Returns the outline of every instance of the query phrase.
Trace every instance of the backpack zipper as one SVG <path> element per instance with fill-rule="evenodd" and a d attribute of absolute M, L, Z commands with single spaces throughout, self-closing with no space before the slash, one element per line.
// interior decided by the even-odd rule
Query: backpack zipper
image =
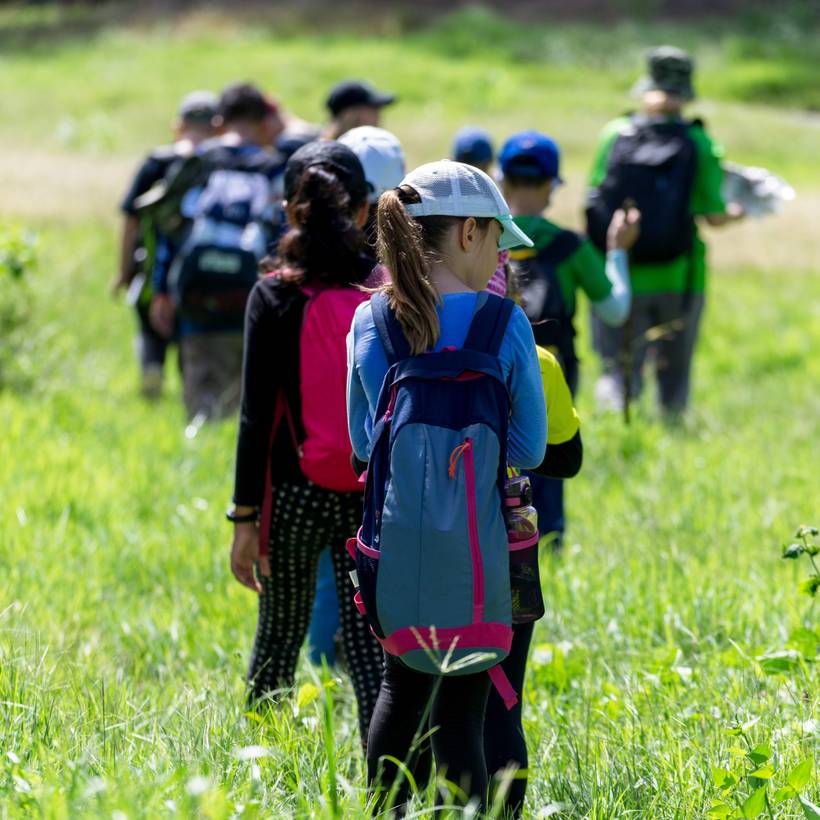
<path fill-rule="evenodd" d="M 448 471 L 449 478 L 454 479 L 459 459 L 463 457 L 465 477 L 466 500 L 468 519 L 468 533 L 473 574 L 473 623 L 479 623 L 483 621 L 484 611 L 484 587 L 483 566 L 478 528 L 476 491 L 475 484 L 475 465 L 472 438 L 467 437 L 462 445 L 457 446 L 451 453 Z"/>
<path fill-rule="evenodd" d="M 389 422 L 392 416 L 395 406 L 397 398 L 397 386 L 395 383 L 391 385 L 390 399 L 385 413 L 383 417 L 383 422 Z"/>

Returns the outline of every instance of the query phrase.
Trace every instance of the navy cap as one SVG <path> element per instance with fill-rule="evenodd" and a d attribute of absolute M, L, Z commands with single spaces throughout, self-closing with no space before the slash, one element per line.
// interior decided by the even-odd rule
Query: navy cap
<path fill-rule="evenodd" d="M 354 152 L 349 148 L 335 140 L 318 139 L 310 142 L 297 149 L 288 160 L 285 170 L 284 181 L 284 195 L 286 200 L 292 198 L 296 191 L 301 177 L 309 167 L 321 166 L 330 170 L 339 179 L 354 205 L 366 201 L 369 190 L 362 164 Z"/>
<path fill-rule="evenodd" d="M 337 116 L 340 112 L 348 108 L 364 105 L 380 108 L 392 104 L 396 99 L 395 95 L 385 92 L 378 91 L 369 83 L 351 80 L 346 80 L 333 87 L 326 101 L 326 105 L 333 116 Z"/>
<path fill-rule="evenodd" d="M 452 155 L 454 160 L 473 165 L 484 165 L 492 162 L 494 154 L 491 138 L 487 131 L 473 126 L 466 126 L 456 133 L 452 148 Z"/>
<path fill-rule="evenodd" d="M 504 143 L 499 154 L 499 164 L 503 175 L 543 177 L 561 181 L 559 174 L 560 164 L 560 151 L 556 143 L 546 135 L 534 130 L 529 130 L 515 134 Z"/>

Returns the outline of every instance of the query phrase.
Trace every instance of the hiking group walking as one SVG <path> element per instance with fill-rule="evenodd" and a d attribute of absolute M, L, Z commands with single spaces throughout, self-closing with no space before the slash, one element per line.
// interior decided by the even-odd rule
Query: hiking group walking
<path fill-rule="evenodd" d="M 401 143 L 378 125 L 380 112 L 395 99 L 361 82 L 342 82 L 327 99 L 332 121 L 322 136 L 250 84 L 230 85 L 218 99 L 198 92 L 182 102 L 175 146 L 149 155 L 126 198 L 119 286 L 129 286 L 138 314 L 143 393 L 157 396 L 167 344 L 178 342 L 188 418 L 219 418 L 239 409 L 230 568 L 239 581 L 258 594 L 259 614 L 248 674 L 250 702 L 275 704 L 294 684 L 299 652 L 309 632 L 315 660 L 341 652 L 355 692 L 368 781 L 379 806 L 402 812 L 436 767 L 443 801 L 502 806 L 513 817 L 523 812 L 529 766 L 521 698 L 534 622 L 544 614 L 538 562 L 539 541 L 560 549 L 565 526 L 562 482 L 580 470 L 584 450 L 572 397 L 580 384 L 574 322 L 582 290 L 591 304 L 595 344 L 604 368 L 595 390 L 601 405 L 621 409 L 640 393 L 644 363 L 654 359 L 662 412 L 675 416 L 687 409 L 693 356 L 704 299 L 705 255 L 696 220 L 722 225 L 743 213 L 721 197 L 720 153 L 701 122 L 684 119 L 682 106 L 693 98 L 691 58 L 666 46 L 651 53 L 639 111 L 605 128 L 589 184 L 586 235 L 557 226 L 543 215 L 561 183 L 559 146 L 545 134 L 527 129 L 507 139 L 498 154 L 498 183 L 489 175 L 495 154 L 487 134 L 473 127 L 458 133 L 452 159 L 428 163 L 406 173 Z"/>

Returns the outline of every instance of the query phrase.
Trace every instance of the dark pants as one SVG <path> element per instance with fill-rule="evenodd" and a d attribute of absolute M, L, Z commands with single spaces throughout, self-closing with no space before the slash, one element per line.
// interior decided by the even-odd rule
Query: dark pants
<path fill-rule="evenodd" d="M 423 788 L 430 775 L 431 753 L 435 756 L 437 769 L 446 779 L 460 789 L 467 798 L 476 797 L 484 804 L 488 782 L 484 750 L 485 711 L 491 682 L 487 673 L 446 677 L 430 675 L 410 670 L 393 656 L 385 655 L 384 679 L 371 722 L 367 755 L 369 785 L 380 790 L 381 805 L 385 807 L 390 792 L 400 778 L 392 804 L 398 808 L 409 800 L 410 784 L 395 763 L 382 759 L 388 755 L 406 764 L 419 788 Z"/>
<path fill-rule="evenodd" d="M 510 654 L 502 663 L 502 668 L 518 696 L 519 702 L 509 711 L 495 688 L 491 688 L 488 699 L 485 722 L 484 745 L 487 769 L 492 788 L 500 786 L 506 776 L 517 775 L 510 781 L 503 807 L 506 812 L 516 817 L 520 816 L 523 810 L 527 783 L 528 755 L 525 735 L 522 724 L 522 697 L 528 653 L 534 629 L 534 623 L 515 625 L 513 629 L 513 638 Z"/>
<path fill-rule="evenodd" d="M 214 420 L 230 416 L 238 409 L 240 401 L 243 346 L 243 331 L 232 332 L 208 333 L 185 335 L 180 339 L 180 352 L 183 380 L 183 396 L 188 418 L 192 419 L 198 415 Z"/>
<path fill-rule="evenodd" d="M 280 689 L 292 687 L 299 653 L 306 636 L 316 587 L 317 564 L 320 552 L 329 544 L 335 575 L 343 644 L 349 672 L 358 706 L 359 724 L 362 740 L 366 740 L 370 719 L 379 691 L 383 665 L 383 653 L 364 618 L 355 607 L 349 573 L 356 568 L 345 548 L 346 539 L 359 528 L 362 514 L 362 496 L 356 493 L 338 493 L 312 485 L 283 484 L 275 487 L 270 534 L 270 578 L 261 577 L 262 591 L 259 597 L 259 618 L 248 675 L 252 696 L 261 697 Z"/>
<path fill-rule="evenodd" d="M 165 362 L 170 341 L 156 332 L 149 322 L 147 307 L 137 306 L 136 312 L 138 319 L 139 330 L 138 341 L 138 357 L 141 368 L 144 370 L 148 367 L 154 366 L 162 369 Z"/>
<path fill-rule="evenodd" d="M 542 536 L 551 536 L 553 547 L 560 548 L 565 528 L 564 499 L 564 480 L 551 478 L 527 472 L 532 487 L 533 503 L 538 515 L 538 527 Z"/>
<path fill-rule="evenodd" d="M 642 392 L 644 366 L 649 358 L 654 361 L 660 405 L 665 412 L 680 413 L 686 409 L 690 395 L 691 366 L 704 304 L 703 294 L 691 294 L 688 299 L 681 293 L 634 294 L 630 318 L 623 328 L 609 328 L 593 315 L 593 343 L 602 360 L 603 373 L 596 387 L 596 398 L 601 406 L 611 409 L 622 409 L 626 390 L 624 377 L 625 359 L 631 360 L 631 379 L 630 398 L 637 398 Z M 631 343 L 625 348 L 626 335 Z"/>
<path fill-rule="evenodd" d="M 528 653 L 534 627 L 533 623 L 514 626 L 511 652 L 501 665 L 520 701 L 509 711 L 486 673 L 445 678 L 438 678 L 409 670 L 394 657 L 386 655 L 385 676 L 371 725 L 368 753 L 368 778 L 371 785 L 382 788 L 384 800 L 398 778 L 403 778 L 393 801 L 397 807 L 409 800 L 410 785 L 393 763 L 379 761 L 383 755 L 392 756 L 406 764 L 419 788 L 423 788 L 430 775 L 433 755 L 440 772 L 467 795 L 484 800 L 488 786 L 498 788 L 511 773 L 516 775 L 509 785 L 503 805 L 505 811 L 516 817 L 522 812 L 527 784 L 528 753 L 522 723 L 522 696 Z"/>

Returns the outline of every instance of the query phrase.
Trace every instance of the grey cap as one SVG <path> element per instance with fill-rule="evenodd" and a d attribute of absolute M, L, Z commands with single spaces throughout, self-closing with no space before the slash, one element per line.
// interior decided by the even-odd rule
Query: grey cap
<path fill-rule="evenodd" d="M 686 51 L 672 46 L 661 46 L 650 51 L 647 60 L 648 75 L 639 80 L 633 90 L 638 94 L 656 90 L 675 95 L 685 100 L 692 100 L 695 96 L 692 80 L 694 65 L 694 60 Z"/>
<path fill-rule="evenodd" d="M 207 123 L 216 115 L 219 101 L 216 95 L 207 91 L 198 90 L 187 94 L 180 103 L 178 109 L 178 115 L 183 121 Z"/>

